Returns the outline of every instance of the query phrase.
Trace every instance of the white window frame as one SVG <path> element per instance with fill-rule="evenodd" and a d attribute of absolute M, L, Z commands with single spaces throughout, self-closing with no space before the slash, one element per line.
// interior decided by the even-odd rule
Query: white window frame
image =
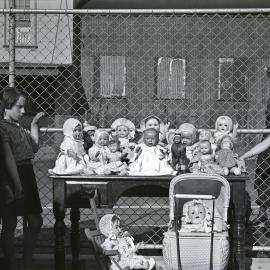
<path fill-rule="evenodd" d="M 186 60 L 183 58 L 161 57 L 159 57 L 157 63 L 157 98 L 162 99 L 185 99 L 186 93 Z"/>

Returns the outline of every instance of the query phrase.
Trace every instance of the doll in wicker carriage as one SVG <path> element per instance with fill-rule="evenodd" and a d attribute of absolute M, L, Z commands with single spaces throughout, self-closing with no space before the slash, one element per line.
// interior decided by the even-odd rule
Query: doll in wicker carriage
<path fill-rule="evenodd" d="M 194 199 L 194 200 L 186 202 L 183 207 L 183 212 L 181 232 L 205 232 L 209 233 L 211 230 L 211 214 L 209 208 L 201 201 L 203 200 L 198 200 Z"/>
<path fill-rule="evenodd" d="M 155 266 L 155 262 L 153 258 L 147 259 L 143 256 L 137 254 L 138 249 L 143 247 L 143 243 L 134 244 L 134 240 L 132 236 L 126 231 L 123 232 L 121 225 L 121 220 L 119 216 L 112 214 L 105 214 L 100 220 L 99 225 L 101 232 L 106 238 L 104 242 L 102 243 L 102 247 L 105 252 L 114 250 L 117 251 L 117 255 L 114 256 L 114 259 L 121 268 L 125 269 L 145 269 L 152 270 Z M 112 270 L 116 269 L 119 270 L 119 268 L 112 263 Z"/>

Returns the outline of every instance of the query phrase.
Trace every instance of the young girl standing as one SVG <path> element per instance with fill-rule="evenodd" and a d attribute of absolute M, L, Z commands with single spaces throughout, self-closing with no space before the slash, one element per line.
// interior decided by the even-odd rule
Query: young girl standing
<path fill-rule="evenodd" d="M 17 223 L 17 216 L 24 216 L 27 222 L 27 227 L 25 231 L 23 246 L 23 264 L 26 270 L 31 266 L 33 253 L 38 234 L 42 225 L 42 219 L 41 214 L 42 210 L 36 180 L 32 163 L 34 157 L 34 153 L 38 151 L 39 133 L 38 123 L 45 113 L 38 113 L 31 122 L 31 130 L 28 131 L 19 125 L 19 120 L 25 112 L 26 101 L 26 97 L 23 92 L 10 86 L 3 91 L 3 95 L 2 104 L 4 112 L 4 119 L 0 121 L 0 128 L 3 144 L 10 147 L 12 153 L 16 163 L 15 169 L 18 173 L 18 177 L 20 181 L 15 181 L 12 186 L 13 190 L 18 193 L 21 186 L 23 195 L 22 199 L 19 195 L 15 196 L 13 201 L 2 206 L 1 212 L 3 224 L 1 235 L 2 246 L 5 259 L 7 264 L 6 269 L 16 269 L 15 261 L 14 242 L 14 234 Z"/>

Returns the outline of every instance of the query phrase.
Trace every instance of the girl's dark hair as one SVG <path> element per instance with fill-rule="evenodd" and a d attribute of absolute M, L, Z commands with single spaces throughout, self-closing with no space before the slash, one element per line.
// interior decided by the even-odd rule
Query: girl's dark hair
<path fill-rule="evenodd" d="M 21 90 L 17 88 L 13 87 L 8 87 L 4 89 L 2 97 L 2 110 L 9 109 L 11 109 L 17 102 L 20 97 L 25 97 L 26 99 L 26 94 Z"/>
<path fill-rule="evenodd" d="M 121 224 L 121 220 L 119 216 L 117 215 L 113 215 L 112 217 L 112 221 L 111 219 L 112 223 L 116 223 L 114 222 L 119 221 Z"/>

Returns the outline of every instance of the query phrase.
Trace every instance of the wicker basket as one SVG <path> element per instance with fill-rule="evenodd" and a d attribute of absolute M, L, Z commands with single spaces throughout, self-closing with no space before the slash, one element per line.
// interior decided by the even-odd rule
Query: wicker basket
<path fill-rule="evenodd" d="M 179 270 L 178 265 L 178 261 L 179 261 L 183 270 L 207 270 L 211 269 L 216 270 L 224 270 L 227 266 L 229 258 L 229 244 L 228 233 L 226 224 L 227 220 L 227 214 L 230 196 L 230 187 L 228 181 L 220 175 L 191 174 L 176 176 L 171 182 L 169 195 L 170 205 L 170 224 L 174 223 L 175 215 L 175 199 L 179 194 L 206 195 L 212 195 L 217 203 L 214 209 L 214 223 L 225 224 L 222 226 L 218 226 L 219 229 L 214 231 L 212 235 L 212 249 L 211 246 L 211 233 L 201 232 L 182 232 L 178 229 L 178 235 L 173 228 L 164 233 L 163 246 L 163 256 L 165 265 L 167 270 Z M 176 237 L 179 237 L 179 253 L 178 252 Z M 212 269 L 210 264 L 211 259 L 211 249 L 212 251 Z M 177 207 L 182 207 L 185 201 Z M 180 253 L 180 258 L 177 257 Z"/>
<path fill-rule="evenodd" d="M 179 239 L 180 249 L 181 264 L 183 270 L 209 270 L 210 262 L 210 245 L 211 241 L 210 234 L 202 233 L 180 233 Z M 228 232 L 218 233 L 214 234 L 213 245 L 213 270 L 222 270 L 226 269 L 229 257 L 229 249 Z M 178 270 L 177 251 L 176 240 L 176 236 L 175 232 L 164 232 L 163 249 L 163 257 L 165 265 L 167 270 Z"/>

